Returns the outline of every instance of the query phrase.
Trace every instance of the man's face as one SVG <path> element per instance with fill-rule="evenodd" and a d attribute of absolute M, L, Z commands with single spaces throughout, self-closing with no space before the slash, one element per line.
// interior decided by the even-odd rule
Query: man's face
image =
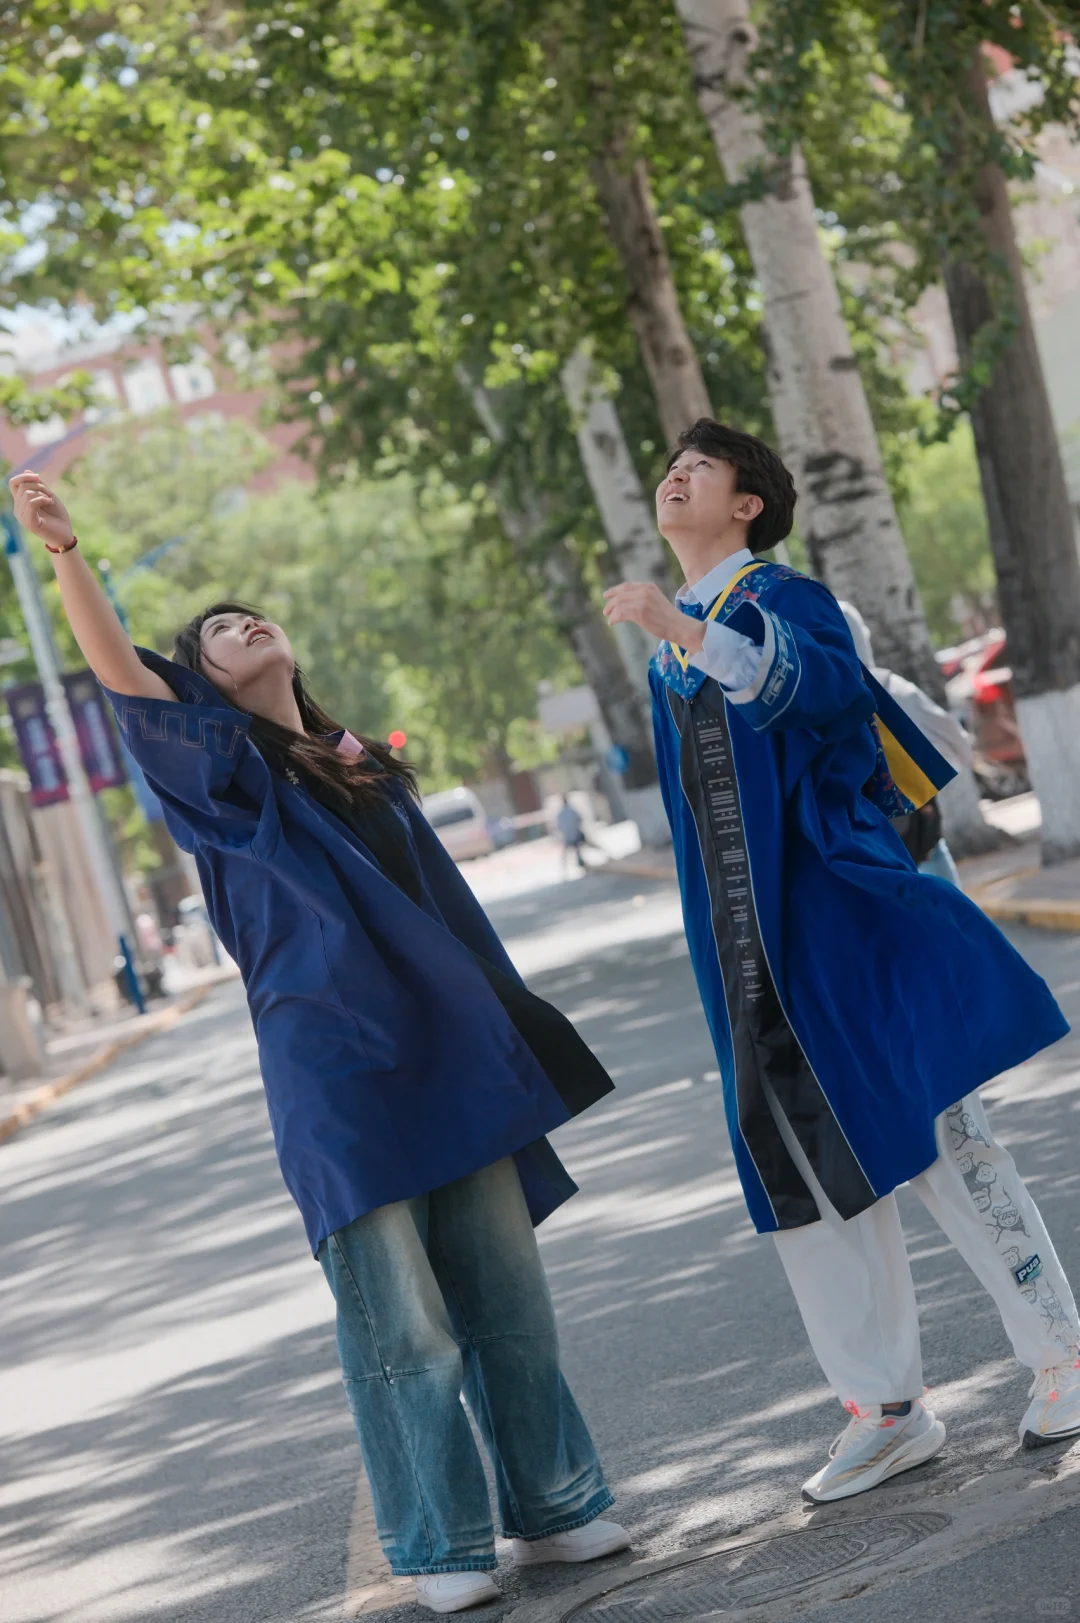
<path fill-rule="evenodd" d="M 736 492 L 737 475 L 735 468 L 728 462 L 708 456 L 697 450 L 689 449 L 680 453 L 656 490 L 657 525 L 662 536 L 673 542 L 682 537 L 704 538 L 723 534 L 747 497 Z"/>

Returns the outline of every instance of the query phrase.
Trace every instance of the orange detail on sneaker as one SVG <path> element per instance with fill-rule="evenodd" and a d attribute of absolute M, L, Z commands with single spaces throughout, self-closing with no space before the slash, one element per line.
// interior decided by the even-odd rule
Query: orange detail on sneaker
<path fill-rule="evenodd" d="M 833 1443 L 826 1464 L 803 1485 L 804 1497 L 817 1504 L 858 1494 L 901 1472 L 906 1471 L 932 1458 L 944 1444 L 945 1428 L 920 1402 L 914 1400 L 907 1415 L 885 1414 L 877 1404 L 860 1413 L 856 1410 L 844 1431 Z M 880 1435 L 885 1429 L 891 1433 L 887 1439 Z M 851 1412 L 853 1405 L 844 1405 Z"/>
<path fill-rule="evenodd" d="M 1074 1357 L 1038 1372 L 1029 1391 L 1030 1403 L 1020 1423 L 1019 1431 L 1023 1448 L 1029 1449 L 1080 1436 L 1080 1360 Z"/>

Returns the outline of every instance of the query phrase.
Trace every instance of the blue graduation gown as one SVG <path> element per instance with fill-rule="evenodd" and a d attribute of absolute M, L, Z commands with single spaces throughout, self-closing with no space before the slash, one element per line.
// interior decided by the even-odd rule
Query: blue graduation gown
<path fill-rule="evenodd" d="M 934 1119 L 960 1097 L 1064 1035 L 1068 1027 L 1049 990 L 987 917 L 952 884 L 919 873 L 888 819 L 903 803 L 890 780 L 872 717 L 876 706 L 839 607 L 825 587 L 788 569 L 765 564 L 741 580 L 716 616 L 764 649 L 753 685 L 730 693 L 662 645 L 649 671 L 660 782 L 672 832 L 690 954 L 720 1065 L 727 1121 L 750 1214 L 759 1232 L 816 1221 L 819 1209 L 780 1137 L 766 1094 L 773 1092 L 833 1205 L 849 1218 L 930 1165 L 936 1157 Z"/>
<path fill-rule="evenodd" d="M 384 874 L 357 836 L 304 789 L 271 772 L 248 735 L 249 716 L 227 705 L 206 678 L 142 649 L 141 660 L 173 687 L 176 702 L 109 694 L 126 742 L 161 802 L 170 833 L 195 858 L 212 923 L 245 980 L 278 1158 L 286 1184 L 300 1208 L 313 1252 L 327 1235 L 376 1207 L 427 1192 L 514 1153 L 534 1223 L 574 1194 L 576 1187 L 543 1136 L 611 1087 L 606 1077 L 585 1096 L 564 1098 L 510 1016 L 528 995 L 480 905 L 411 798 L 395 784 L 420 879 L 423 904 L 417 906 Z"/>

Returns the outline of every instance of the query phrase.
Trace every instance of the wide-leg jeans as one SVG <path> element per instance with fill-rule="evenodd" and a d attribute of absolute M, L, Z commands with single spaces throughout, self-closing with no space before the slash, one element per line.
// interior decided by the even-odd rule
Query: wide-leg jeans
<path fill-rule="evenodd" d="M 514 1161 L 509 1158 L 426 1195 L 379 1208 L 331 1235 L 319 1248 L 319 1259 L 337 1303 L 337 1340 L 345 1387 L 370 1482 L 378 1537 L 395 1575 L 491 1569 L 496 1563 L 491 1510 L 483 1466 L 462 1401 L 464 1395 L 492 1461 L 501 1529 L 506 1536 L 534 1539 L 588 1523 L 613 1503 L 591 1437 L 561 1372 L 553 1307 Z"/>

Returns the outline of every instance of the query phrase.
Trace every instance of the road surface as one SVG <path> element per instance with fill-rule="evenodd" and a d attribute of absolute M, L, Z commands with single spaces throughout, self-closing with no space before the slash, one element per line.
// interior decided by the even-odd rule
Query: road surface
<path fill-rule="evenodd" d="M 233 983 L 0 1148 L 0 1619 L 6 1623 L 330 1623 L 394 1608 L 395 1623 L 418 1619 L 407 1581 L 388 1581 L 377 1550 L 334 1355 L 329 1296 L 275 1166 L 242 991 Z M 561 884 L 541 851 L 532 887 L 504 853 L 471 874 L 531 984 L 570 1014 L 615 1077 L 617 1093 L 556 1136 L 583 1192 L 541 1230 L 571 1381 L 598 1440 L 639 1560 L 671 1557 L 743 1531 L 800 1528 L 798 1485 L 818 1464 L 844 1416 L 822 1386 L 772 1246 L 749 1227 L 724 1130 L 717 1076 L 670 887 L 601 874 Z M 890 1564 L 880 1593 L 818 1605 L 811 1569 L 782 1606 L 746 1615 L 861 1623 L 934 1615 L 951 1620 L 1080 1614 L 1079 1450 L 1020 1457 L 1014 1433 L 1027 1388 L 986 1298 L 917 1202 L 902 1194 L 923 1316 L 927 1375 L 951 1438 L 942 1459 L 907 1480 L 903 1504 L 945 1506 L 947 1564 L 924 1572 L 918 1550 Z M 1078 1278 L 1080 1044 L 1074 1036 L 986 1090 L 996 1128 L 1026 1171 L 1073 1278 Z M 1015 932 L 1014 940 L 1052 983 L 1074 1023 L 1080 1023 L 1080 937 Z M 594 1573 L 551 1567 L 498 1577 L 522 1620 L 565 1612 L 559 1598 Z M 1001 1505 L 966 1523 L 957 1510 L 993 1489 Z M 862 1517 L 900 1502 L 893 1487 L 855 1503 Z M 627 1619 L 694 1616 L 672 1598 L 673 1612 L 623 1610 Z M 607 1564 L 618 1578 L 632 1557 Z"/>

